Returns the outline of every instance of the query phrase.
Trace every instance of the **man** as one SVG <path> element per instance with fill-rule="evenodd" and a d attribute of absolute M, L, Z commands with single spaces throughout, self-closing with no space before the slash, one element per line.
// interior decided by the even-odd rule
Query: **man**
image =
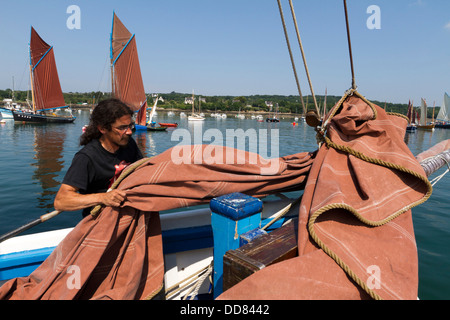
<path fill-rule="evenodd" d="M 133 123 L 132 118 L 133 113 L 127 105 L 116 99 L 109 99 L 100 102 L 93 110 L 90 121 L 80 139 L 80 145 L 84 146 L 74 157 L 72 163 L 65 176 L 54 202 L 54 208 L 59 211 L 73 211 L 83 209 L 83 217 L 89 214 L 93 207 L 100 204 L 107 206 L 118 207 L 126 197 L 125 191 L 113 190 L 107 193 L 108 189 L 126 166 L 138 160 L 143 158 L 142 154 L 134 140 L 131 136 Z"/>

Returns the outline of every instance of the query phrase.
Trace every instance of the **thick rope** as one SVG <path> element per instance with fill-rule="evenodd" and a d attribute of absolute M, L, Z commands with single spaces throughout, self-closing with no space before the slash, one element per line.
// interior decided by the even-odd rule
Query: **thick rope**
<path fill-rule="evenodd" d="M 204 282 L 206 278 L 212 274 L 212 270 L 213 270 L 212 264 L 210 264 L 207 268 L 207 270 L 202 276 L 201 275 L 197 281 L 196 285 L 191 288 L 185 295 L 183 299 L 184 300 L 186 300 L 190 295 L 190 300 L 194 300 L 194 299 L 198 294 L 199 290 L 201 286 Z"/>
<path fill-rule="evenodd" d="M 209 265 L 199 270 L 193 274 L 182 280 L 173 285 L 165 290 L 166 298 L 167 299 L 179 293 L 187 287 L 191 285 L 192 283 L 197 282 L 196 286 L 192 288 L 184 295 L 184 301 L 190 293 L 195 290 L 196 294 L 198 293 L 198 290 L 206 278 L 208 276 L 211 274 L 213 266 L 213 260 Z M 184 286 L 180 284 L 185 283 Z M 202 282 L 199 284 L 200 280 Z"/>
<path fill-rule="evenodd" d="M 410 121 L 407 116 L 404 115 L 399 113 L 393 112 L 386 112 L 386 114 L 399 117 L 404 118 L 409 124 L 410 122 Z"/>
<path fill-rule="evenodd" d="M 409 174 L 423 181 L 427 186 L 427 192 L 423 198 L 403 208 L 382 220 L 378 221 L 369 220 L 360 215 L 357 210 L 348 205 L 340 203 L 330 204 L 321 208 L 313 213 L 310 218 L 308 224 L 308 229 L 311 237 L 321 248 L 329 256 L 371 297 L 376 300 L 381 300 L 380 296 L 367 286 L 367 284 L 355 274 L 345 262 L 336 254 L 324 244 L 315 232 L 315 222 L 320 215 L 332 209 L 345 209 L 351 213 L 364 224 L 373 227 L 381 226 L 389 222 L 410 209 L 423 203 L 431 196 L 432 190 L 432 186 L 428 179 L 414 171 L 402 166 L 379 159 L 370 157 L 358 151 L 346 146 L 336 144 L 329 138 L 325 134 L 326 127 L 329 122 L 339 110 L 342 104 L 348 96 L 355 95 L 359 97 L 369 105 L 373 111 L 373 120 L 377 119 L 377 111 L 374 105 L 352 88 L 346 92 L 330 113 L 328 118 L 321 126 L 316 128 L 317 134 L 317 139 L 320 143 L 325 143 L 328 148 L 332 148 L 338 151 L 343 152 L 356 157 L 364 161 Z M 400 114 L 391 114 L 407 119 L 408 118 Z"/>

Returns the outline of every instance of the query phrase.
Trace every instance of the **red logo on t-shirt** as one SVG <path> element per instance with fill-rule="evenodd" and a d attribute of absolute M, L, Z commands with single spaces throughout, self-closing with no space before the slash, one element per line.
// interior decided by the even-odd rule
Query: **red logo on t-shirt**
<path fill-rule="evenodd" d="M 115 173 L 113 177 L 113 178 L 110 179 L 110 183 L 108 187 L 109 189 L 112 185 L 118 178 L 122 172 L 130 163 L 128 163 L 122 160 L 119 164 L 114 166 L 115 168 Z"/>

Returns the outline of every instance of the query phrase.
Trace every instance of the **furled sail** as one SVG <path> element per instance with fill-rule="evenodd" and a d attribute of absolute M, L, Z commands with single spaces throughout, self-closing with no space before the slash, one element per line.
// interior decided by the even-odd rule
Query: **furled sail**
<path fill-rule="evenodd" d="M 449 115 L 450 109 L 449 111 L 450 105 L 450 98 L 448 94 L 446 92 L 444 95 L 443 102 L 442 104 L 436 120 L 446 122 L 450 121 L 449 120 Z"/>
<path fill-rule="evenodd" d="M 413 123 L 413 119 L 414 111 L 410 100 L 408 104 L 407 114 L 407 118 L 408 118 L 410 123 Z"/>
<path fill-rule="evenodd" d="M 30 51 L 31 77 L 34 96 L 34 110 L 39 110 L 63 107 L 65 103 L 58 75 L 53 49 L 53 46 L 48 45 L 38 34 L 32 26 L 31 28 Z"/>
<path fill-rule="evenodd" d="M 111 59 L 113 95 L 124 102 L 134 111 L 138 111 L 136 118 L 136 124 L 146 126 L 146 117 L 147 101 L 144 89 L 136 45 L 135 35 L 130 33 L 117 16 L 113 12 L 113 23 L 111 37 Z"/>

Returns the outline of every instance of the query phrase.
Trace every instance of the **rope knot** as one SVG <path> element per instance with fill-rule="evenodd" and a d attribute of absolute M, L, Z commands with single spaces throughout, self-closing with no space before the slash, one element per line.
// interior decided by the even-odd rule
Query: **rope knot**
<path fill-rule="evenodd" d="M 316 141 L 319 146 L 323 143 L 325 142 L 325 129 L 323 127 L 319 126 L 318 125 L 315 129 L 316 133 L 317 131 L 316 137 Z"/>

